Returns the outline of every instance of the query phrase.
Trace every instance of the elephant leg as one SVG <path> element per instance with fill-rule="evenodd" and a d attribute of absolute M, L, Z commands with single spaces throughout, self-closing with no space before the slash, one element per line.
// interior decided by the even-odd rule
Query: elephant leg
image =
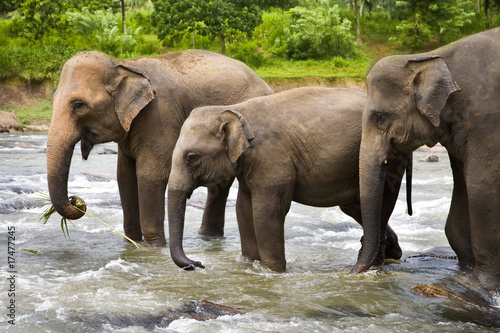
<path fill-rule="evenodd" d="M 494 162 L 489 164 L 488 156 L 474 156 L 474 160 L 467 166 L 466 175 L 466 179 L 469 207 L 472 250 L 474 255 L 475 263 L 473 270 L 473 276 L 475 276 L 483 288 L 489 291 L 500 292 L 500 181 L 500 173 L 498 164 Z M 495 152 L 494 156 L 498 156 L 499 152 Z"/>
<path fill-rule="evenodd" d="M 165 212 L 165 194 L 167 183 L 167 179 L 157 178 L 149 179 L 151 178 L 138 175 L 138 182 L 141 229 L 146 245 L 153 247 L 162 247 L 166 246 L 166 242 L 164 226 Z"/>
<path fill-rule="evenodd" d="M 123 223 L 125 234 L 128 237 L 136 241 L 142 240 L 142 233 L 140 223 L 140 219 L 137 181 L 135 165 L 135 161 L 127 157 L 119 147 L 117 174 L 117 179 L 119 190 L 123 213 Z"/>
<path fill-rule="evenodd" d="M 232 179 L 220 183 L 214 186 L 208 187 L 208 192 L 206 204 L 201 225 L 198 233 L 205 236 L 224 236 L 225 213 L 226 203 L 229 192 L 234 179 L 233 177 Z"/>
<path fill-rule="evenodd" d="M 262 265 L 277 272 L 282 272 L 286 270 L 284 225 L 285 217 L 289 210 L 293 195 L 293 184 L 289 185 L 282 185 L 278 187 L 252 189 L 252 207 L 255 231 L 259 253 Z"/>
<path fill-rule="evenodd" d="M 459 262 L 460 268 L 470 270 L 474 268 L 475 262 L 471 240 L 470 218 L 469 205 L 467 191 L 467 187 L 464 176 L 463 163 L 459 162 L 456 158 L 450 155 L 450 159 L 454 180 L 454 184 L 451 204 L 445 227 L 445 232 L 450 245 L 457 255 Z"/>
<path fill-rule="evenodd" d="M 237 198 L 236 207 L 236 211 L 241 243 L 242 252 L 242 256 L 252 260 L 260 260 L 256 237 L 252 212 L 252 204 L 251 193 L 240 185 Z"/>
<path fill-rule="evenodd" d="M 398 238 L 395 232 L 391 227 L 387 225 L 385 233 L 385 237 L 382 237 L 381 243 L 383 240 L 385 243 L 384 256 L 380 255 L 378 260 L 378 264 L 382 264 L 384 259 L 393 259 L 397 260 L 401 258 L 402 254 L 402 251 L 399 245 Z M 340 205 L 339 208 L 346 214 L 350 216 L 354 219 L 362 226 L 362 222 L 360 204 L 356 203 L 357 204 L 345 205 Z"/>

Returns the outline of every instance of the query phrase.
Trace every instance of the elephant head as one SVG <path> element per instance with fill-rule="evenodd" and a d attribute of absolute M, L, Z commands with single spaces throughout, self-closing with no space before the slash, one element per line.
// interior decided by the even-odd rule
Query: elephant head
<path fill-rule="evenodd" d="M 238 159 L 250 145 L 254 137 L 244 117 L 237 112 L 218 107 L 203 107 L 194 110 L 183 125 L 173 153 L 171 170 L 168 187 L 168 205 L 169 239 L 170 250 L 173 261 L 180 267 L 186 269 L 194 269 L 194 267 L 204 267 L 201 263 L 190 260 L 185 256 L 182 244 L 186 203 L 194 189 L 200 186 L 208 186 L 213 187 L 235 177 L 238 172 Z"/>
<path fill-rule="evenodd" d="M 362 138 L 360 150 L 360 193 L 364 234 L 362 251 L 351 273 L 365 272 L 373 264 L 380 247 L 380 218 L 384 184 L 391 177 L 387 174 L 388 164 L 398 160 L 398 156 L 407 156 L 419 147 L 425 144 L 431 147 L 438 142 L 443 131 L 440 127 L 442 122 L 442 111 L 451 94 L 459 90 L 446 64 L 441 57 L 432 55 L 414 55 L 410 56 L 393 56 L 382 59 L 373 68 L 367 77 L 368 96 L 362 119 Z"/>
<path fill-rule="evenodd" d="M 47 170 L 48 186 L 51 200 L 58 213 L 69 219 L 79 219 L 84 213 L 74 208 L 68 199 L 67 190 L 67 184 L 71 160 L 75 144 L 81 140 L 81 150 L 83 158 L 87 159 L 91 150 L 95 144 L 113 141 L 119 142 L 125 138 L 131 127 L 132 121 L 138 114 L 155 96 L 150 82 L 146 76 L 141 70 L 120 63 L 114 59 L 102 53 L 96 52 L 84 52 L 76 55 L 65 64 L 61 73 L 57 89 L 54 95 L 53 112 L 47 143 Z"/>

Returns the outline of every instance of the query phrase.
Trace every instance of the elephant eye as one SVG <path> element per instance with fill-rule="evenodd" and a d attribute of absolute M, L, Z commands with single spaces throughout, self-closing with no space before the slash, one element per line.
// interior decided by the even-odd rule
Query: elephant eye
<path fill-rule="evenodd" d="M 88 109 L 88 106 L 84 101 L 78 100 L 72 102 L 72 113 L 77 114 L 81 114 L 85 113 Z"/>
<path fill-rule="evenodd" d="M 200 159 L 200 155 L 197 154 L 193 152 L 191 152 L 187 154 L 185 158 L 186 159 L 186 163 L 188 166 L 192 166 L 197 163 Z"/>
<path fill-rule="evenodd" d="M 380 128 L 381 127 L 386 123 L 389 117 L 389 115 L 387 112 L 383 112 L 379 111 L 380 112 L 375 112 L 372 117 L 373 121 L 376 126 Z"/>

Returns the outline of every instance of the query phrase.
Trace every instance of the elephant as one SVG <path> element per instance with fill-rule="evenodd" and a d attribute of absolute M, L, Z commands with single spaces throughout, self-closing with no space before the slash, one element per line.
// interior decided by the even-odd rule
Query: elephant
<path fill-rule="evenodd" d="M 454 182 L 451 203 L 445 226 L 445 233 L 450 245 L 457 255 L 460 268 L 471 275 L 486 290 L 492 291 L 500 289 L 500 162 L 498 158 L 500 154 L 500 59 L 500 28 L 469 36 L 430 52 L 411 55 L 397 55 L 384 58 L 377 62 L 367 75 L 368 97 L 362 117 L 362 136 L 360 152 L 360 190 L 364 237 L 360 258 L 352 269 L 352 274 L 366 271 L 376 259 L 379 245 L 379 233 L 384 231 L 379 215 L 386 171 L 391 165 L 386 162 L 394 153 L 409 154 L 422 145 L 433 146 L 439 142 L 446 148 L 449 156 Z"/>
<path fill-rule="evenodd" d="M 364 92 L 342 88 L 302 87 L 254 98 L 238 104 L 227 106 L 206 106 L 195 109 L 183 125 L 173 153 L 171 174 L 167 192 L 170 252 L 175 265 L 185 269 L 204 268 L 203 263 L 186 258 L 182 243 L 186 204 L 194 189 L 201 186 L 213 187 L 229 178 L 236 177 L 239 183 L 236 205 L 236 211 L 241 243 L 242 256 L 250 260 L 260 260 L 263 267 L 279 272 L 286 271 L 284 221 L 293 201 L 307 205 L 322 207 L 340 206 L 341 210 L 361 224 L 358 171 L 359 149 L 361 137 L 361 116 L 366 97 Z M 402 168 L 393 163 L 393 180 L 388 183 L 386 195 L 380 217 L 387 222 L 393 210 L 407 163 Z M 388 258 L 399 259 L 402 254 L 396 233 L 388 226 L 386 233 L 385 250 L 379 259 Z"/>
<path fill-rule="evenodd" d="M 75 144 L 80 140 L 82 157 L 86 160 L 94 145 L 112 141 L 118 144 L 117 178 L 123 213 L 124 234 L 136 241 L 143 241 L 149 247 L 166 247 L 164 224 L 165 214 L 165 195 L 171 164 L 171 156 L 183 122 L 194 108 L 205 105 L 218 104 L 233 104 L 256 96 L 272 94 L 274 90 L 244 63 L 219 54 L 198 50 L 185 50 L 154 56 L 148 56 L 129 59 L 117 59 L 100 52 L 83 52 L 76 55 L 64 64 L 53 100 L 54 109 L 47 141 L 47 171 L 48 187 L 52 203 L 59 214 L 68 219 L 78 219 L 84 214 L 71 205 L 79 198 L 73 196 L 68 199 L 68 176 Z M 227 188 L 209 192 L 204 217 L 199 232 L 205 235 L 223 235 L 225 205 L 230 186 L 229 181 Z"/>

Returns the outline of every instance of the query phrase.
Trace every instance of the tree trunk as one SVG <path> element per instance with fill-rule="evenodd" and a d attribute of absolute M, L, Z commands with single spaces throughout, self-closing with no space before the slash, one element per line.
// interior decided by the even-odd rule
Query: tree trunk
<path fill-rule="evenodd" d="M 221 34 L 220 36 L 221 46 L 221 53 L 224 55 L 226 55 L 226 50 L 225 39 L 224 35 Z"/>
<path fill-rule="evenodd" d="M 484 3 L 484 7 L 487 23 L 487 28 L 490 29 L 490 2 L 489 0 L 485 0 Z"/>
<path fill-rule="evenodd" d="M 123 31 L 124 36 L 125 35 L 127 34 L 126 27 L 126 20 L 125 9 L 125 5 L 124 0 L 121 0 L 122 14 Z"/>
<path fill-rule="evenodd" d="M 354 0 L 354 7 L 356 18 L 356 40 L 359 45 L 360 43 L 360 30 L 359 15 L 358 0 Z"/>
<path fill-rule="evenodd" d="M 193 49 L 197 48 L 196 47 L 195 32 L 195 28 L 193 25 L 192 30 L 192 37 Z"/>

